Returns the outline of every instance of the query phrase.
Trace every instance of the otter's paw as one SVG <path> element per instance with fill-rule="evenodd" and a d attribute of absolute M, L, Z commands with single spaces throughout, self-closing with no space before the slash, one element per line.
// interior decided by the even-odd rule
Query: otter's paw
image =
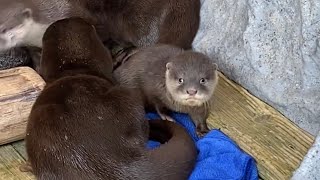
<path fill-rule="evenodd" d="M 173 122 L 175 122 L 175 120 L 171 117 L 168 115 L 167 115 L 165 111 L 162 111 L 164 110 L 158 107 L 156 107 L 156 110 L 158 114 L 162 120 L 167 120 Z"/>
<path fill-rule="evenodd" d="M 20 164 L 19 170 L 22 172 L 31 172 L 32 174 L 33 171 L 30 161 L 26 161 L 26 163 L 21 165 Z"/>
<path fill-rule="evenodd" d="M 202 124 L 198 125 L 196 128 L 196 132 L 197 136 L 201 138 L 205 136 L 210 130 L 209 129 L 206 125 Z"/>
<path fill-rule="evenodd" d="M 123 64 L 128 60 L 132 57 L 130 56 L 132 56 L 138 52 L 138 51 L 139 50 L 134 47 L 126 47 L 128 48 L 123 48 L 118 51 L 118 52 L 113 55 L 113 63 L 114 69 L 115 69 Z"/>
<path fill-rule="evenodd" d="M 175 120 L 169 116 L 167 116 L 165 120 L 172 122 L 175 122 Z"/>
<path fill-rule="evenodd" d="M 168 121 L 175 122 L 175 120 L 171 117 L 168 115 L 162 113 L 158 113 L 162 120 L 167 120 Z"/>

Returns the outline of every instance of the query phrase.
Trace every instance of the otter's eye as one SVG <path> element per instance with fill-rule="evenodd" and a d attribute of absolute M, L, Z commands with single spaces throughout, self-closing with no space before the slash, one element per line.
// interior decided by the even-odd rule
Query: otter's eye
<path fill-rule="evenodd" d="M 5 28 L 1 30 L 1 33 L 5 34 L 8 30 L 9 29 Z"/>
<path fill-rule="evenodd" d="M 178 80 L 179 84 L 182 84 L 184 82 L 183 78 L 179 78 Z"/>
<path fill-rule="evenodd" d="M 204 84 L 206 81 L 206 79 L 202 78 L 200 80 L 200 84 Z"/>

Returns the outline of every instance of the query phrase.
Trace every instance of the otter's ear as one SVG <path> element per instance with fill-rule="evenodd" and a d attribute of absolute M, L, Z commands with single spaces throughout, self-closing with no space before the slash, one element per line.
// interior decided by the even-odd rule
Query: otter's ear
<path fill-rule="evenodd" d="M 173 65 L 171 64 L 173 63 L 169 62 L 166 64 L 166 69 L 169 70 L 171 69 Z"/>
<path fill-rule="evenodd" d="M 27 8 L 23 10 L 22 13 L 22 17 L 26 18 L 27 19 L 32 17 L 32 10 L 29 8 Z"/>
<path fill-rule="evenodd" d="M 211 60 L 212 66 L 212 68 L 214 71 L 219 69 L 218 64 L 214 62 Z"/>
<path fill-rule="evenodd" d="M 212 63 L 214 70 L 218 70 L 218 65 L 217 64 L 212 62 Z"/>

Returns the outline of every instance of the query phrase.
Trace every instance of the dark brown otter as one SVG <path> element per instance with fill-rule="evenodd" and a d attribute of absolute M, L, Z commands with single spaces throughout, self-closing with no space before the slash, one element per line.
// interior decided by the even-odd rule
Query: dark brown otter
<path fill-rule="evenodd" d="M 114 76 L 122 87 L 139 88 L 145 96 L 147 104 L 152 107 L 158 112 L 162 119 L 174 121 L 166 112 L 168 109 L 189 114 L 197 127 L 197 133 L 201 136 L 208 132 L 208 128 L 205 120 L 208 118 L 212 96 L 218 80 L 217 71 L 217 66 L 213 61 L 203 54 L 196 52 L 190 50 L 186 51 L 181 48 L 170 45 L 157 45 L 157 46 L 141 49 L 137 52 L 127 61 L 114 71 Z"/>
<path fill-rule="evenodd" d="M 112 68 L 111 56 L 109 51 L 98 38 L 93 26 L 83 25 L 82 20 L 74 21 L 66 20 L 64 21 L 60 21 L 51 25 L 49 31 L 46 31 L 47 34 L 43 41 L 44 46 L 42 50 L 42 58 L 40 66 L 40 74 L 44 79 L 47 82 L 55 81 L 61 77 L 68 75 L 79 74 L 79 73 L 86 74 L 90 74 L 102 77 L 112 77 Z M 69 28 L 69 29 L 61 27 L 62 24 Z M 65 32 L 61 31 L 65 30 Z"/>
<path fill-rule="evenodd" d="M 43 51 L 41 65 L 42 74 L 48 83 L 33 105 L 27 126 L 26 147 L 32 171 L 39 180 L 56 180 L 129 179 L 156 180 L 160 179 L 169 180 L 187 179 L 194 165 L 196 156 L 196 149 L 190 137 L 183 128 L 173 123 L 157 120 L 148 122 L 144 118 L 144 106 L 137 92 L 117 86 L 113 83 L 111 75 L 112 69 L 112 62 L 109 51 L 104 48 L 93 27 L 78 17 L 56 21 L 45 32 L 43 40 Z M 149 123 L 150 125 L 150 138 L 165 144 L 153 150 L 146 150 L 145 145 L 149 135 Z"/>

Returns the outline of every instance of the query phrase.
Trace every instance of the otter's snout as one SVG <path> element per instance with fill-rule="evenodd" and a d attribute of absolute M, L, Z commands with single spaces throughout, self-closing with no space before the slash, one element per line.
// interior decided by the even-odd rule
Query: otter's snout
<path fill-rule="evenodd" d="M 189 89 L 186 91 L 188 95 L 189 94 L 191 96 L 192 96 L 196 95 L 198 91 L 195 89 Z"/>

